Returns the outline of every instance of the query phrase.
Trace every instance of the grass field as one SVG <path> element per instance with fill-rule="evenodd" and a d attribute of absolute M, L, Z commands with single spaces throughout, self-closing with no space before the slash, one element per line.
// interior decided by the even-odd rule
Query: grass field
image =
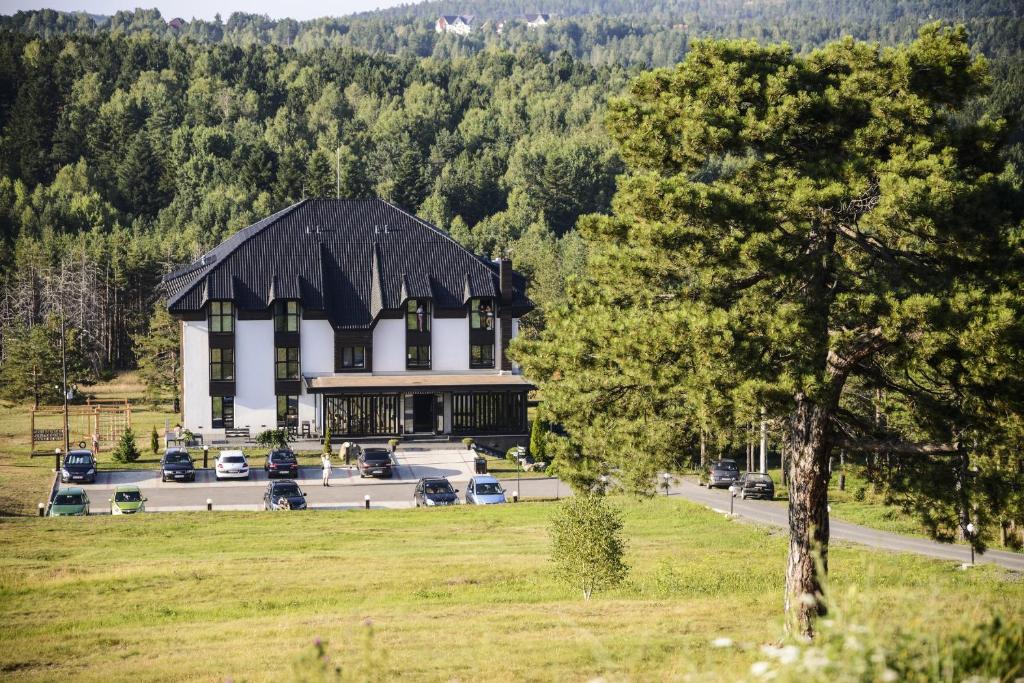
<path fill-rule="evenodd" d="M 615 499 L 625 512 L 631 574 L 625 586 L 588 601 L 551 579 L 546 528 L 554 507 L 549 504 L 510 505 L 497 508 L 361 512 L 156 514 L 134 518 L 0 519 L 0 641 L 0 671 L 4 680 L 290 680 L 292 666 L 318 636 L 329 642 L 328 653 L 356 678 L 528 680 L 668 680 L 698 673 L 700 680 L 733 680 L 745 676 L 761 645 L 780 639 L 782 581 L 786 544 L 781 532 L 734 522 L 682 500 L 659 498 L 647 501 Z M 871 609 L 887 623 L 937 631 L 999 614 L 1011 619 L 1024 619 L 1024 580 L 989 565 L 964 572 L 947 563 L 836 545 L 831 556 L 833 593 L 842 595 L 853 586 L 872 596 Z M 710 645 L 713 638 L 730 637 L 739 647 L 718 650 Z"/>

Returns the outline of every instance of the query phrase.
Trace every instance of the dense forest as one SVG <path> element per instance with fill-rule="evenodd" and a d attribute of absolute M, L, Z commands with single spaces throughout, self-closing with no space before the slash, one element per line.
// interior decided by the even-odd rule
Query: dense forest
<path fill-rule="evenodd" d="M 700 37 L 738 37 L 789 42 L 798 53 L 846 33 L 887 44 L 908 41 L 930 17 L 965 23 L 975 49 L 992 59 L 993 89 L 962 115 L 974 119 L 986 113 L 1010 120 L 1011 157 L 1022 161 L 1018 115 L 1024 108 L 1024 16 L 1014 0 L 969 3 L 813 0 L 780 4 L 723 0 L 656 3 L 649 0 L 558 1 L 543 9 L 556 15 L 551 26 L 532 30 L 514 19 L 527 7 L 511 2 L 425 3 L 347 17 L 300 22 L 236 13 L 224 21 L 188 21 L 175 29 L 155 10 L 138 10 L 107 17 L 39 11 L 0 17 L 0 365 L 0 373 L 22 372 L 9 356 L 32 329 L 61 314 L 74 329 L 79 380 L 135 365 L 133 339 L 148 328 L 162 273 L 196 256 L 231 232 L 304 196 L 381 196 L 426 217 L 481 254 L 510 253 L 533 280 L 532 293 L 539 305 L 527 329 L 543 328 L 546 309 L 560 301 L 566 277 L 580 270 L 586 254 L 573 226 L 582 214 L 607 213 L 623 163 L 605 128 L 606 103 L 645 68 L 677 63 Z M 432 21 L 440 11 L 476 13 L 479 28 L 467 37 L 435 34 Z M 499 34 L 495 19 L 510 19 Z"/>

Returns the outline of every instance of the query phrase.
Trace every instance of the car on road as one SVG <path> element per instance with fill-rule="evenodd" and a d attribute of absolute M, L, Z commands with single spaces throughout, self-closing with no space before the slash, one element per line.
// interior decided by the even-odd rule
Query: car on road
<path fill-rule="evenodd" d="M 774 498 L 774 483 L 769 474 L 757 472 L 746 472 L 739 481 L 738 492 L 741 499 L 756 498 L 760 498 L 771 500 Z"/>
<path fill-rule="evenodd" d="M 227 478 L 235 478 L 248 479 L 249 475 L 249 465 L 246 457 L 242 451 L 238 450 L 225 450 L 220 452 L 216 462 L 215 470 L 215 474 L 217 481 Z"/>
<path fill-rule="evenodd" d="M 495 477 L 488 475 L 479 475 L 471 478 L 467 488 L 465 497 L 467 504 L 486 505 L 507 503 L 504 491 L 500 483 Z"/>
<path fill-rule="evenodd" d="M 294 480 L 276 480 L 268 483 L 264 495 L 264 510 L 303 510 L 307 508 L 305 495 Z"/>
<path fill-rule="evenodd" d="M 391 478 L 393 475 L 393 461 L 390 453 L 387 449 L 381 448 L 367 448 L 362 450 L 357 460 L 357 467 L 361 478 L 366 477 L 376 477 Z"/>
<path fill-rule="evenodd" d="M 184 448 L 171 448 L 166 451 L 161 459 L 160 467 L 161 471 L 161 479 L 163 482 L 170 481 L 195 481 L 195 465 L 189 453 Z"/>
<path fill-rule="evenodd" d="M 61 470 L 61 483 L 79 482 L 86 483 L 96 483 L 97 465 L 94 455 L 90 450 L 76 449 L 68 452 L 64 459 Z"/>
<path fill-rule="evenodd" d="M 293 478 L 298 478 L 298 463 L 295 453 L 289 449 L 274 449 L 268 455 L 264 467 L 266 473 L 268 478 L 279 477 L 283 476 Z"/>
<path fill-rule="evenodd" d="M 739 469 L 737 463 L 732 460 L 723 459 L 716 461 L 710 465 L 708 471 L 707 488 L 727 488 L 733 484 L 739 477 Z"/>
<path fill-rule="evenodd" d="M 53 517 L 64 516 L 84 516 L 89 515 L 90 507 L 90 503 L 89 498 L 85 490 L 79 487 L 67 487 L 58 490 L 51 503 L 49 512 L 49 516 Z"/>
<path fill-rule="evenodd" d="M 454 489 L 446 478 L 440 477 L 431 477 L 418 480 L 414 493 L 414 502 L 416 507 L 427 506 L 427 507 L 457 505 L 459 504 L 458 489 Z"/>
<path fill-rule="evenodd" d="M 116 488 L 113 496 L 109 501 L 111 505 L 111 514 L 115 515 L 132 514 L 140 513 L 145 511 L 145 503 L 147 499 L 143 496 L 138 486 L 134 485 L 121 485 Z"/>

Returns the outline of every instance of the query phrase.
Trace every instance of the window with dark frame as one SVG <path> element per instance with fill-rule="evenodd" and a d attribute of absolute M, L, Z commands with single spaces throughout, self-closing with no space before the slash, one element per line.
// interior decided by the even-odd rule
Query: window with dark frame
<path fill-rule="evenodd" d="M 275 307 L 274 317 L 275 327 L 275 332 L 299 332 L 299 325 L 300 311 L 299 302 L 294 300 L 277 300 L 274 305 Z"/>
<path fill-rule="evenodd" d="M 299 379 L 299 347 L 276 347 L 275 376 L 277 380 L 295 380 Z"/>
<path fill-rule="evenodd" d="M 470 327 L 474 330 L 487 330 L 489 331 L 494 329 L 494 311 L 493 300 L 489 298 L 472 298 L 470 301 Z"/>
<path fill-rule="evenodd" d="M 342 367 L 346 369 L 356 369 L 365 368 L 365 346 L 348 346 L 342 348 Z"/>
<path fill-rule="evenodd" d="M 452 394 L 452 432 L 461 434 L 488 433 L 520 433 L 526 429 L 526 394 L 519 392 L 469 392 Z"/>
<path fill-rule="evenodd" d="M 277 428 L 297 429 L 298 425 L 298 396 L 283 396 L 277 396 Z"/>
<path fill-rule="evenodd" d="M 430 346 L 426 345 L 409 345 L 407 348 L 407 368 L 431 368 L 430 350 Z"/>
<path fill-rule="evenodd" d="M 217 333 L 232 333 L 234 330 L 234 318 L 233 303 L 230 301 L 210 301 L 209 320 L 210 332 Z"/>
<path fill-rule="evenodd" d="M 211 396 L 212 409 L 211 426 L 216 429 L 234 429 L 234 422 L 233 397 L 229 396 Z"/>
<path fill-rule="evenodd" d="M 234 373 L 233 348 L 219 348 L 215 347 L 210 349 L 210 379 L 216 381 L 230 381 L 234 380 Z"/>
<path fill-rule="evenodd" d="M 430 332 L 430 301 L 422 299 L 409 299 L 407 303 L 406 314 L 407 330 L 411 331 L 426 332 Z"/>
<path fill-rule="evenodd" d="M 474 344 L 470 346 L 470 367 L 474 369 L 495 368 L 494 344 L 478 345 Z"/>

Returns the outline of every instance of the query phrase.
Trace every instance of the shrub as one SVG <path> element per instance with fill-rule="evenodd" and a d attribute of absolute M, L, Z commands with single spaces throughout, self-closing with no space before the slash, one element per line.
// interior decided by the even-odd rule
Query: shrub
<path fill-rule="evenodd" d="M 505 458 L 509 461 L 515 464 L 519 462 L 519 452 L 518 447 L 511 447 L 506 451 Z"/>
<path fill-rule="evenodd" d="M 605 497 L 591 494 L 580 494 L 566 500 L 553 518 L 550 527 L 552 542 L 551 556 L 555 567 L 555 575 L 569 585 L 582 591 L 585 600 L 589 600 L 593 591 L 617 585 L 625 578 L 629 567 L 624 563 L 625 543 L 621 536 L 623 523 L 621 513 L 609 505 Z"/>
<path fill-rule="evenodd" d="M 276 429 L 267 429 L 257 434 L 254 441 L 257 445 L 269 448 L 286 448 L 291 437 L 287 430 L 282 428 Z"/>
<path fill-rule="evenodd" d="M 462 439 L 462 443 L 467 447 L 467 449 L 471 448 L 475 442 L 475 440 L 471 437 L 466 437 Z"/>
<path fill-rule="evenodd" d="M 400 440 L 396 438 L 388 439 L 388 444 L 393 453 L 396 449 L 400 442 Z"/>
<path fill-rule="evenodd" d="M 122 434 L 112 456 L 115 461 L 122 463 L 135 462 L 141 457 L 141 453 L 136 445 L 134 432 L 131 427 L 127 427 Z"/>
<path fill-rule="evenodd" d="M 325 426 L 324 434 L 323 449 L 323 453 L 331 454 L 332 452 L 331 440 L 332 436 L 331 432 L 330 423 L 328 422 Z"/>
<path fill-rule="evenodd" d="M 859 486 L 854 493 L 854 499 L 859 502 L 863 502 L 866 498 L 866 490 L 864 486 Z"/>
<path fill-rule="evenodd" d="M 152 452 L 155 454 L 159 453 L 160 443 L 159 436 L 157 431 L 156 426 L 154 426 L 151 433 L 151 440 L 150 444 Z"/>
<path fill-rule="evenodd" d="M 545 438 L 547 431 L 547 427 L 543 421 L 538 418 L 533 420 L 531 431 L 529 446 L 529 454 L 537 461 L 547 461 L 546 455 Z"/>

